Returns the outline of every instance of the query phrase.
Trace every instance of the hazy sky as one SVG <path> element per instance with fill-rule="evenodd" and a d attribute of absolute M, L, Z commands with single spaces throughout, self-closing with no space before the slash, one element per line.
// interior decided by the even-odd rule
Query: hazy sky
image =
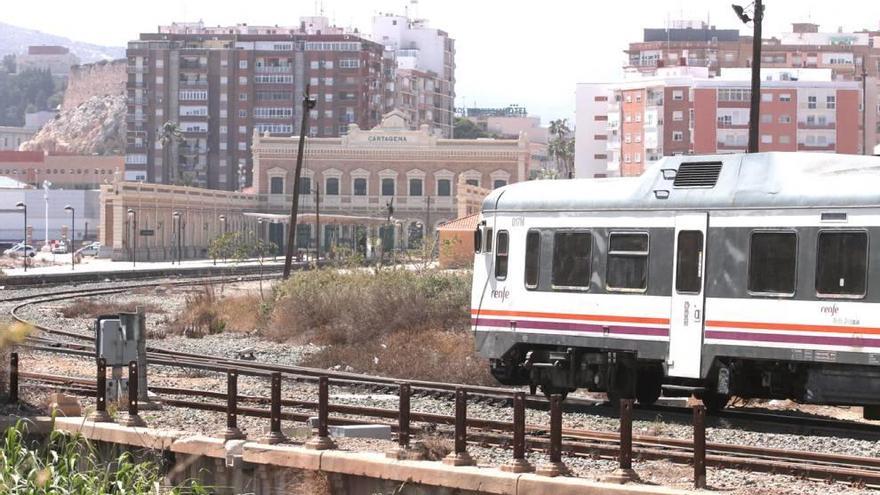
<path fill-rule="evenodd" d="M 617 78 L 627 43 L 641 39 L 643 27 L 664 27 L 667 19 L 707 19 L 719 28 L 745 28 L 731 11 L 730 0 L 624 0 L 601 2 L 582 0 L 545 0 L 537 2 L 490 0 L 420 0 L 415 7 L 407 0 L 324 0 L 324 13 L 340 24 L 370 32 L 371 18 L 378 12 L 402 13 L 407 6 L 435 27 L 447 31 L 457 42 L 457 105 L 501 106 L 513 103 L 523 105 L 546 122 L 556 117 L 573 117 L 575 83 Z M 157 25 L 184 20 L 202 20 L 211 25 L 245 22 L 254 25 L 296 25 L 300 15 L 313 15 L 321 3 L 310 0 L 264 0 L 253 2 L 218 0 L 155 0 L 139 2 L 114 0 L 43 0 L 37 3 L 16 2 L 17 7 L 3 9 L 2 21 L 92 43 L 121 46 L 141 32 L 155 31 Z M 829 31 L 880 27 L 880 1 L 858 0 L 815 1 L 811 0 L 766 0 L 765 36 L 789 30 L 790 22 L 812 19 Z"/>

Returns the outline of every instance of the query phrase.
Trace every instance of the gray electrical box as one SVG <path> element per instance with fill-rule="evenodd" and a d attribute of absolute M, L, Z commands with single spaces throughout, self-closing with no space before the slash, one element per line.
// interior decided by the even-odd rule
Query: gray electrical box
<path fill-rule="evenodd" d="M 105 359 L 106 365 L 111 367 L 126 366 L 132 361 L 137 361 L 137 341 L 133 331 L 127 331 L 119 318 L 112 318 L 102 317 L 96 321 L 96 341 L 97 357 Z"/>

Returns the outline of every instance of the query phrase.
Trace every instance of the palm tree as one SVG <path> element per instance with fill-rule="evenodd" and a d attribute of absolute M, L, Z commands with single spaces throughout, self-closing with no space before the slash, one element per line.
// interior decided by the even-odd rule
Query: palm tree
<path fill-rule="evenodd" d="M 568 123 L 567 119 L 558 119 L 550 122 L 549 132 L 552 137 L 548 145 L 548 153 L 555 161 L 561 177 L 566 178 L 572 178 L 574 165 L 574 138 Z"/>
<path fill-rule="evenodd" d="M 174 183 L 177 179 L 178 172 L 176 162 L 174 167 L 171 167 L 173 161 L 169 158 L 173 155 L 169 151 L 169 144 L 173 150 L 173 144 L 183 142 L 183 138 L 178 123 L 170 121 L 166 121 L 159 130 L 159 141 L 162 145 L 163 151 L 163 158 L 165 165 L 164 169 L 175 177 L 167 177 L 167 182 Z"/>

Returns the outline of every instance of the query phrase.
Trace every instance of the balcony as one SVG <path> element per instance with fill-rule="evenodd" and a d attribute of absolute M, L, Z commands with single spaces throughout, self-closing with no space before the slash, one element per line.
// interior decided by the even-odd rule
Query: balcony
<path fill-rule="evenodd" d="M 203 79 L 181 79 L 178 84 L 182 87 L 205 88 L 208 86 L 208 81 Z"/>
<path fill-rule="evenodd" d="M 181 60 L 179 64 L 180 70 L 185 71 L 203 71 L 207 70 L 207 64 L 202 64 L 197 61 L 193 61 Z"/>
<path fill-rule="evenodd" d="M 254 69 L 256 73 L 285 74 L 292 73 L 293 69 L 293 65 L 289 65 L 285 66 L 258 66 Z"/>
<path fill-rule="evenodd" d="M 126 67 L 129 74 L 143 73 L 144 74 L 149 73 L 149 66 L 145 65 L 138 66 L 134 65 L 130 65 Z"/>
<path fill-rule="evenodd" d="M 798 143 L 798 151 L 815 151 L 819 152 L 824 151 L 834 151 L 836 147 L 836 143 L 818 144 L 819 143 L 812 144 L 802 143 Z"/>
<path fill-rule="evenodd" d="M 143 114 L 130 114 L 126 115 L 126 122 L 129 123 L 141 123 L 147 120 L 146 116 Z"/>
<path fill-rule="evenodd" d="M 733 123 L 729 122 L 717 121 L 717 129 L 742 129 L 746 130 L 750 127 L 748 123 Z"/>
<path fill-rule="evenodd" d="M 808 122 L 804 122 L 798 121 L 798 129 L 824 130 L 832 130 L 836 129 L 836 122 L 828 122 L 822 123 L 814 122 L 812 123 Z"/>

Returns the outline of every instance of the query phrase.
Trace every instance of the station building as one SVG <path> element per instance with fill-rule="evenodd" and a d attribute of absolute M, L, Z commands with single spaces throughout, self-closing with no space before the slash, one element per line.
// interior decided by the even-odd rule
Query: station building
<path fill-rule="evenodd" d="M 440 138 L 426 126 L 411 131 L 402 112 L 393 111 L 385 115 L 380 125 L 368 131 L 352 124 L 344 137 L 307 138 L 300 184 L 301 189 L 296 240 L 297 249 L 317 249 L 317 231 L 323 253 L 341 246 L 360 250 L 368 255 L 424 246 L 425 237 L 434 233 L 438 226 L 459 217 L 462 206 L 472 214 L 489 190 L 528 179 L 530 152 L 528 138 L 456 140 Z M 299 139 L 255 134 L 253 141 L 254 185 L 248 191 L 236 192 L 121 181 L 101 187 L 101 241 L 112 250 L 114 259 L 125 260 L 135 251 L 139 260 L 162 260 L 174 257 L 176 238 L 182 237 L 183 258 L 206 257 L 211 241 L 222 233 L 240 231 L 248 238 L 262 238 L 285 248 Z"/>
<path fill-rule="evenodd" d="M 395 232 L 386 231 L 381 237 L 385 243 L 391 242 L 398 248 L 413 247 L 420 244 L 425 235 L 441 224 L 457 217 L 457 198 L 468 187 L 491 189 L 528 179 L 530 155 L 528 140 L 523 133 L 518 139 L 441 139 L 426 126 L 411 131 L 404 113 L 396 110 L 383 116 L 381 125 L 365 131 L 352 123 L 346 135 L 334 138 L 309 138 L 305 144 L 304 161 L 300 183 L 300 212 L 315 213 L 316 198 L 320 195 L 320 215 L 347 215 L 388 219 L 389 215 Z M 275 214 L 288 214 L 292 199 L 294 177 L 299 141 L 298 137 L 277 137 L 256 135 L 253 140 L 255 192 L 265 199 L 265 212 Z M 334 242 L 349 242 L 358 234 L 347 225 L 326 225 L 321 234 L 321 245 L 328 246 Z M 303 224 L 298 231 L 298 244 L 315 243 L 315 234 L 311 225 Z M 271 240 L 278 245 L 283 229 L 278 225 L 272 228 Z"/>

